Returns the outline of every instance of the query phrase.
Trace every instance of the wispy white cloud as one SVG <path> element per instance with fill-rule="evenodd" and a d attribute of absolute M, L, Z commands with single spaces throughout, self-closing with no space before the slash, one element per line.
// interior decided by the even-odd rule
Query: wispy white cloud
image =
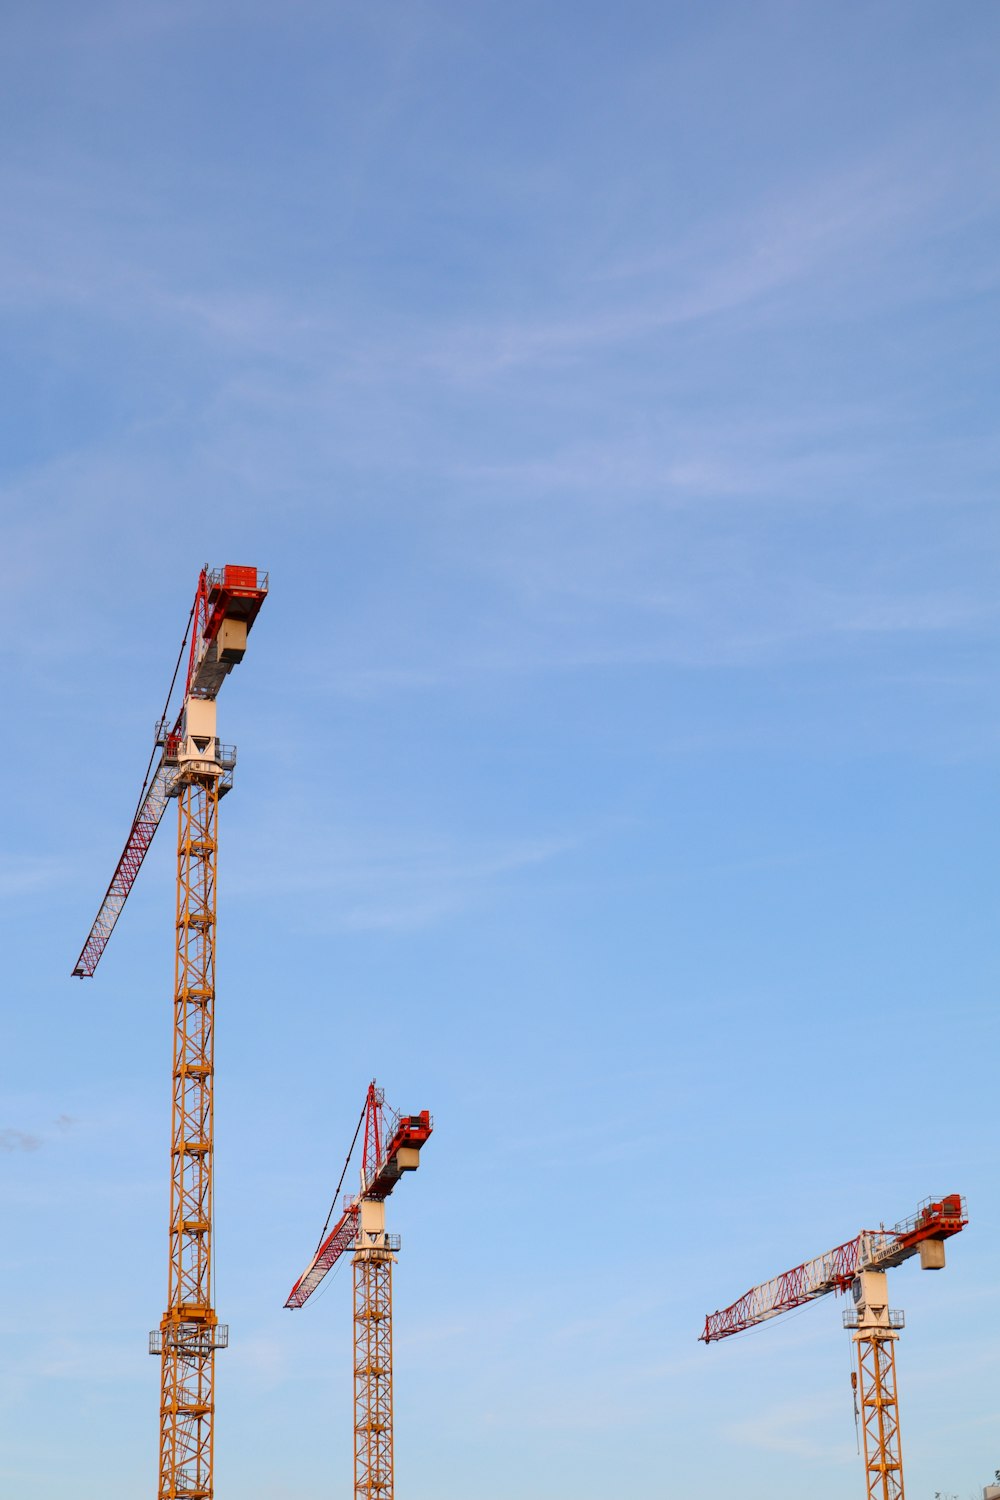
<path fill-rule="evenodd" d="M 294 1358 L 288 1345 L 275 1338 L 259 1333 L 242 1336 L 237 1347 L 233 1351 L 233 1376 L 264 1390 L 272 1389 L 282 1383 L 289 1377 Z"/>
<path fill-rule="evenodd" d="M 65 1337 L 48 1339 L 31 1359 L 27 1373 L 36 1379 L 66 1381 L 91 1381 L 110 1383 L 135 1378 L 136 1352 L 133 1340 L 112 1341 L 106 1337 Z"/>
<path fill-rule="evenodd" d="M 459 912 L 495 899 L 500 889 L 529 871 L 553 862 L 580 846 L 580 838 L 527 838 L 499 843 L 462 846 L 442 840 L 423 842 L 388 841 L 374 832 L 349 839 L 332 834 L 319 844 L 304 848 L 301 837 L 309 838 L 308 831 L 298 830 L 295 848 L 284 859 L 277 851 L 268 866 L 262 888 L 260 878 L 235 877 L 231 889 L 249 895 L 259 887 L 272 892 L 276 882 L 283 890 L 309 895 L 310 905 L 302 920 L 354 931 L 415 930 L 450 919 Z"/>
<path fill-rule="evenodd" d="M 0 897 L 11 901 L 19 897 L 33 898 L 40 893 L 63 884 L 71 877 L 75 867 L 75 863 L 61 857 L 10 853 L 0 854 Z"/>
<path fill-rule="evenodd" d="M 780 1402 L 728 1426 L 725 1435 L 733 1443 L 774 1453 L 784 1453 L 835 1464 L 848 1464 L 857 1461 L 853 1446 L 849 1441 L 831 1443 L 817 1435 L 817 1431 L 828 1433 L 836 1429 L 838 1412 L 833 1402 L 825 1399 L 811 1397 Z"/>
<path fill-rule="evenodd" d="M 812 576 L 761 550 L 758 533 L 777 505 L 797 512 L 905 505 L 913 498 L 884 423 L 904 411 L 887 393 L 876 411 L 818 402 L 776 415 L 744 410 L 695 412 L 666 378 L 656 420 L 636 421 L 625 402 L 596 395 L 581 367 L 593 355 L 726 316 L 729 334 L 741 327 L 739 312 L 776 320 L 829 315 L 829 290 L 846 276 L 884 299 L 908 294 L 891 258 L 894 246 L 950 213 L 985 213 L 996 198 L 996 172 L 985 172 L 976 209 L 969 204 L 972 173 L 955 176 L 947 139 L 930 144 L 915 175 L 912 138 L 873 148 L 816 179 L 788 181 L 694 226 L 667 247 L 621 255 L 576 253 L 576 272 L 535 293 L 527 277 L 514 304 L 470 315 L 457 304 L 400 322 L 260 276 L 236 284 L 221 277 L 212 224 L 164 226 L 153 194 L 133 202 L 128 215 L 94 213 L 94 202 L 112 201 L 117 185 L 106 167 L 70 160 L 39 175 L 28 163 L 9 167 L 4 181 L 13 227 L 0 254 L 0 292 L 54 306 L 64 302 L 170 342 L 174 367 L 196 369 L 199 415 L 158 407 L 150 429 L 117 432 L 113 453 L 99 446 L 27 467 L 7 488 L 12 513 L 29 517 L 14 540 L 7 603 L 13 623 L 64 537 L 67 557 L 101 532 L 118 552 L 138 550 L 153 515 L 174 517 L 165 546 L 176 546 L 205 489 L 240 489 L 242 510 L 259 525 L 277 493 L 342 489 L 344 464 L 369 475 L 434 476 L 447 498 L 419 501 L 419 546 L 482 582 L 499 624 L 443 620 L 423 643 L 368 640 L 363 651 L 333 664 L 338 691 L 372 696 L 495 675 L 665 663 L 692 666 L 799 659 L 876 637 L 960 633 L 992 620 L 986 593 L 912 579 L 826 578 L 822 543 L 804 531 L 791 549 L 818 562 Z M 542 403 L 552 402 L 552 362 L 572 384 L 569 415 L 551 407 L 536 446 L 470 441 L 451 403 L 467 398 L 469 382 L 531 382 Z M 41 659 L 104 645 L 88 634 L 86 583 L 68 581 L 58 604 L 75 623 L 68 639 L 63 616 L 40 621 L 26 648 Z M 956 464 L 921 448 L 916 434 L 908 460 L 923 475 L 941 470 L 940 496 L 952 505 Z M 173 420 L 196 425 L 194 449 L 179 461 L 169 437 Z M 426 921 L 450 899 L 434 893 L 412 908 L 414 921 Z M 422 420 L 430 392 L 448 417 L 440 427 Z M 356 521 L 362 503 L 337 493 L 337 511 Z M 396 593 L 390 615 L 401 615 L 407 600 Z M 583 438 L 596 404 L 603 419 Z M 373 906 L 359 921 L 384 920 Z"/>
<path fill-rule="evenodd" d="M 563 362 L 607 345 L 616 344 L 770 303 L 770 316 L 787 317 L 791 309 L 774 304 L 776 294 L 795 290 L 809 294 L 811 282 L 824 291 L 831 275 L 838 284 L 854 273 L 878 277 L 880 304 L 884 306 L 887 253 L 916 222 L 927 219 L 958 194 L 969 196 L 970 182 L 957 182 L 946 154 L 938 145 L 918 176 L 909 171 L 913 142 L 877 152 L 819 181 L 787 184 L 784 193 L 744 207 L 739 215 L 700 226 L 682 242 L 638 260 L 634 258 L 597 267 L 574 289 L 582 310 L 556 319 L 540 317 L 498 324 L 480 324 L 446 333 L 427 353 L 428 365 L 464 381 L 526 366 Z M 986 162 L 985 197 L 995 202 L 1000 179 Z M 905 297 L 907 288 L 897 282 L 888 292 L 891 298 Z M 800 318 L 805 310 L 800 296 L 793 313 Z M 976 199 L 977 212 L 985 212 L 985 198 Z M 594 287 L 604 288 L 605 297 L 594 296 Z"/>
<path fill-rule="evenodd" d="M 43 1145 L 42 1137 L 13 1128 L 8 1127 L 0 1129 L 0 1151 L 9 1153 L 16 1152 L 35 1152 Z"/>
<path fill-rule="evenodd" d="M 263 354 L 326 385 L 333 370 L 352 382 L 395 386 L 432 375 L 458 384 L 577 360 L 607 348 L 766 305 L 771 318 L 804 314 L 803 296 L 853 277 L 852 304 L 858 312 L 859 283 L 873 277 L 880 300 L 929 290 L 921 271 L 902 283 L 889 253 L 902 237 L 934 222 L 946 205 L 952 222 L 987 213 L 1000 192 L 1000 176 L 989 153 L 957 175 L 948 141 L 921 134 L 875 147 L 819 177 L 787 181 L 689 228 L 644 254 L 575 256 L 577 264 L 536 298 L 525 288 L 520 315 L 464 316 L 460 310 L 391 322 L 359 318 L 347 299 L 340 306 L 260 277 L 238 286 L 221 274 L 223 253 L 214 226 L 165 223 L 160 198 L 140 177 L 123 184 L 114 169 L 68 144 L 60 161 L 10 160 L 0 177 L 7 225 L 0 257 L 0 300 L 68 306 L 118 322 L 140 320 L 174 341 L 185 336 L 221 355 Z M 143 27 L 155 29 L 172 18 L 146 6 Z M 774 300 L 789 291 L 797 294 L 794 309 Z M 971 265 L 967 273 L 981 284 L 981 270 Z M 921 172 L 912 172 L 914 154 L 920 155 Z"/>

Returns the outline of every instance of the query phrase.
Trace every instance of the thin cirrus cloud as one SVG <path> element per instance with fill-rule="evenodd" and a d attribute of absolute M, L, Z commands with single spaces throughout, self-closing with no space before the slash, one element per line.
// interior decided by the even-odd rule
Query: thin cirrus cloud
<path fill-rule="evenodd" d="M 836 1427 L 836 1412 L 831 1401 L 824 1398 L 805 1398 L 801 1400 L 782 1402 L 727 1427 L 727 1438 L 735 1443 L 770 1453 L 781 1453 L 834 1464 L 849 1464 L 856 1461 L 853 1444 L 847 1442 L 832 1444 L 815 1436 L 818 1430 L 828 1432 Z"/>
<path fill-rule="evenodd" d="M 12 1127 L 0 1128 L 0 1151 L 10 1154 L 15 1153 L 33 1153 L 38 1151 L 47 1143 L 44 1136 Z M 61 1135 L 65 1135 L 74 1130 L 79 1122 L 76 1117 L 62 1112 L 53 1122 L 55 1130 Z"/>
<path fill-rule="evenodd" d="M 859 280 L 885 270 L 884 257 L 903 234 L 938 214 L 946 203 L 955 217 L 986 212 L 996 195 L 995 171 L 968 172 L 958 184 L 944 172 L 942 146 L 913 170 L 921 142 L 912 141 L 863 156 L 850 167 L 831 170 L 824 181 L 793 181 L 705 225 L 669 238 L 669 249 L 622 257 L 594 247 L 591 263 L 580 249 L 556 291 L 555 301 L 585 304 L 586 311 L 468 320 L 459 310 L 388 329 L 385 320 L 317 306 L 314 296 L 269 284 L 267 272 L 242 290 L 217 286 L 218 236 L 161 225 L 155 200 L 130 184 L 131 219 L 94 213 L 94 201 L 119 202 L 122 187 L 113 174 L 84 160 L 42 172 L 9 166 L 4 175 L 7 229 L 0 259 L 0 295 L 66 303 L 115 319 L 140 317 L 177 339 L 179 330 L 237 356 L 251 350 L 325 373 L 346 352 L 334 344 L 348 334 L 349 377 L 397 383 L 431 371 L 448 382 L 487 378 L 527 366 L 546 364 L 758 304 L 779 291 L 797 289 L 801 297 L 830 272 L 851 278 L 856 300 Z M 964 206 L 973 174 L 977 181 L 976 207 Z"/>
<path fill-rule="evenodd" d="M 0 855 L 0 897 L 9 900 L 24 898 L 34 900 L 40 893 L 65 884 L 73 876 L 75 865 L 60 857 L 10 853 Z"/>
<path fill-rule="evenodd" d="M 0 1129 L 0 1151 L 7 1153 L 13 1153 L 17 1152 L 32 1153 L 40 1149 L 43 1144 L 42 1137 L 10 1127 Z"/>
<path fill-rule="evenodd" d="M 586 293 L 587 313 L 558 318 L 481 324 L 445 333 L 426 355 L 428 365 L 455 378 L 467 379 L 583 354 L 588 350 L 645 337 L 663 329 L 707 320 L 758 304 L 777 292 L 798 289 L 796 306 L 770 306 L 770 318 L 802 312 L 802 299 L 831 272 L 856 283 L 875 276 L 882 294 L 887 253 L 907 232 L 939 213 L 945 201 L 955 198 L 954 184 L 939 171 L 913 176 L 908 152 L 863 159 L 850 170 L 832 173 L 824 184 L 789 183 L 782 195 L 771 194 L 739 214 L 698 230 L 668 252 L 593 268 L 577 283 L 577 293 Z M 639 286 L 636 296 L 613 295 L 616 284 Z M 595 307 L 594 285 L 611 292 Z M 988 202 L 978 197 L 978 212 L 984 213 Z M 987 201 L 996 194 L 987 179 Z"/>
<path fill-rule="evenodd" d="M 319 903 L 315 910 L 303 907 L 302 920 L 308 925 L 360 931 L 412 931 L 450 919 L 464 910 L 496 899 L 505 886 L 533 870 L 553 863 L 580 846 L 581 838 L 526 838 L 514 841 L 449 844 L 442 842 L 388 844 L 374 835 L 359 835 L 356 841 L 327 837 L 311 853 L 304 849 L 302 830 L 295 828 L 295 846 L 287 852 L 287 864 L 276 850 L 265 876 L 236 875 L 231 885 L 234 894 L 249 895 L 272 889 L 276 878 L 285 890 L 306 893 Z"/>

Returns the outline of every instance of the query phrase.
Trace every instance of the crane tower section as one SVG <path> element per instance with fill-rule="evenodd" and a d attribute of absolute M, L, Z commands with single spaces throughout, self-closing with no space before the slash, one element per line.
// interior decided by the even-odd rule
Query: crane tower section
<path fill-rule="evenodd" d="M 345 1201 L 343 1214 L 331 1233 L 323 1237 L 314 1257 L 290 1293 L 285 1305 L 289 1310 L 301 1308 L 344 1252 L 352 1249 L 354 1305 L 354 1500 L 394 1500 L 392 1289 L 392 1270 L 400 1237 L 387 1233 L 385 1225 L 386 1201 L 403 1175 L 418 1168 L 421 1150 L 434 1129 L 428 1110 L 414 1115 L 393 1115 L 385 1109 L 383 1092 L 373 1082 L 369 1085 L 364 1114 L 364 1135 L 360 1192 Z"/>
<path fill-rule="evenodd" d="M 168 1299 L 159 1329 L 150 1336 L 150 1352 L 161 1358 L 160 1458 L 158 1500 L 212 1500 L 214 1489 L 214 1353 L 228 1344 L 228 1328 L 218 1323 L 212 1296 L 212 1245 L 213 1223 L 216 921 L 219 798 L 231 788 L 236 749 L 219 743 L 215 700 L 227 674 L 243 659 L 249 630 L 265 597 L 266 583 L 259 587 L 256 569 L 230 566 L 200 576 L 186 692 L 179 730 L 164 739 L 164 764 L 177 766 L 166 792 L 178 802 L 177 877 Z"/>
<path fill-rule="evenodd" d="M 752 1289 L 732 1305 L 707 1316 L 701 1339 L 707 1344 L 740 1333 L 824 1295 L 852 1291 L 853 1305 L 844 1312 L 844 1326 L 852 1332 L 857 1366 L 851 1379 L 861 1418 L 868 1500 L 905 1500 L 896 1385 L 895 1343 L 905 1322 L 902 1312 L 889 1308 L 886 1270 L 918 1255 L 923 1269 L 939 1270 L 945 1266 L 945 1240 L 964 1229 L 968 1221 L 965 1200 L 957 1193 L 923 1202 L 914 1215 L 891 1229 L 863 1230 L 855 1238 Z"/>
<path fill-rule="evenodd" d="M 244 657 L 248 633 L 268 592 L 268 578 L 255 568 L 231 565 L 201 572 L 189 622 L 190 639 L 182 705 L 171 729 L 167 711 L 157 726 L 153 757 L 123 854 L 73 972 L 77 977 L 92 977 L 170 799 L 176 800 L 178 818 L 172 1075 L 171 1170 L 167 1306 L 158 1328 L 150 1336 L 149 1351 L 161 1359 L 158 1500 L 212 1500 L 214 1489 L 215 1352 L 228 1343 L 228 1329 L 218 1322 L 212 1298 L 216 923 L 219 800 L 232 787 L 236 749 L 219 741 L 215 700 L 228 674 Z"/>

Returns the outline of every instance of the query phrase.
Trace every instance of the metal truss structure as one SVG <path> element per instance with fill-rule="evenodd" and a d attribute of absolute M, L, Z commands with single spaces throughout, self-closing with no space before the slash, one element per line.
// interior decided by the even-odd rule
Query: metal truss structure
<path fill-rule="evenodd" d="M 214 1446 L 214 1373 L 216 1348 L 227 1345 L 227 1330 L 220 1328 L 212 1302 L 212 1276 L 215 956 L 219 789 L 218 773 L 202 768 L 186 775 L 178 795 L 177 891 L 168 1305 L 150 1349 L 161 1356 L 161 1390 L 158 1500 L 209 1500 L 213 1492 Z"/>
<path fill-rule="evenodd" d="M 962 1230 L 968 1222 L 965 1200 L 953 1194 L 921 1203 L 916 1213 L 890 1230 L 864 1231 L 848 1242 L 752 1289 L 728 1308 L 708 1315 L 701 1338 L 706 1344 L 743 1332 L 802 1304 L 828 1294 L 851 1291 L 854 1305 L 844 1313 L 844 1326 L 851 1330 L 857 1351 L 857 1370 L 852 1378 L 859 1404 L 864 1443 L 867 1500 L 905 1500 L 896 1387 L 895 1342 L 904 1323 L 903 1313 L 888 1307 L 886 1269 L 918 1255 L 924 1269 L 941 1269 L 945 1263 L 944 1241 Z"/>
<path fill-rule="evenodd" d="M 354 1304 L 354 1500 L 393 1500 L 392 1279 L 393 1254 L 386 1247 L 359 1247 L 353 1258 Z"/>
<path fill-rule="evenodd" d="M 170 798 L 177 798 L 178 820 L 172 1083 L 171 1172 L 167 1306 L 158 1328 L 150 1336 L 149 1349 L 161 1362 L 157 1500 L 214 1500 L 215 1353 L 228 1345 L 228 1328 L 219 1324 L 213 1303 L 213 1209 L 216 921 L 219 800 L 231 787 L 236 750 L 220 743 L 216 733 L 216 697 L 228 673 L 244 658 L 247 636 L 268 591 L 268 578 L 253 568 L 229 565 L 220 570 L 202 570 L 189 620 L 190 643 L 183 702 L 172 729 L 167 733 L 172 681 L 135 817 L 116 870 L 73 972 L 77 977 L 93 976 Z M 189 642 L 186 632 L 174 681 Z"/>
<path fill-rule="evenodd" d="M 867 1500 L 904 1500 L 904 1490 L 896 1388 L 895 1337 L 872 1333 L 856 1335 L 858 1370 L 858 1388 L 864 1446 Z"/>
<path fill-rule="evenodd" d="M 394 1500 L 392 1281 L 392 1269 L 400 1238 L 385 1231 L 385 1203 L 403 1173 L 417 1169 L 420 1151 L 434 1128 L 428 1111 L 400 1117 L 385 1109 L 383 1092 L 372 1081 L 337 1191 L 338 1195 L 363 1122 L 364 1130 L 360 1192 L 346 1200 L 341 1218 L 328 1234 L 329 1218 L 316 1253 L 288 1296 L 285 1306 L 291 1310 L 302 1307 L 344 1253 L 353 1249 L 354 1329 L 354 1500 Z"/>

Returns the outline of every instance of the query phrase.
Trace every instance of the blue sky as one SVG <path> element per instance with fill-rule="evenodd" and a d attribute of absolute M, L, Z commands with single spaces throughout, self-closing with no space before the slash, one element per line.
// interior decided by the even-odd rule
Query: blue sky
<path fill-rule="evenodd" d="M 163 828 L 96 979 L 68 975 L 122 843 L 200 565 L 233 561 L 269 568 L 272 594 L 220 702 L 220 732 L 240 746 L 236 792 L 223 804 L 218 1087 L 218 1307 L 233 1333 L 218 1375 L 217 1493 L 252 1500 L 310 1500 L 350 1488 L 350 1288 L 345 1274 L 299 1315 L 281 1307 L 319 1232 L 369 1077 L 437 1123 L 421 1169 L 391 1204 L 404 1247 L 396 1279 L 397 1485 L 412 1500 L 595 1500 L 737 1487 L 746 1500 L 860 1495 L 844 1333 L 833 1301 L 709 1351 L 695 1343 L 704 1315 L 763 1279 L 943 1190 L 967 1193 L 972 1219 L 939 1278 L 900 1268 L 891 1291 L 909 1318 L 898 1356 L 908 1489 L 971 1495 L 997 1468 L 996 960 L 998 122 L 996 5 L 658 3 L 286 0 L 285 4 L 77 3 L 7 7 L 0 55 L 3 590 L 8 799 L 0 873 L 7 917 L 0 1158 L 5 1209 L 0 1292 L 0 1496 L 129 1500 L 153 1487 L 158 1371 L 143 1350 L 165 1298 L 172 830 Z"/>

